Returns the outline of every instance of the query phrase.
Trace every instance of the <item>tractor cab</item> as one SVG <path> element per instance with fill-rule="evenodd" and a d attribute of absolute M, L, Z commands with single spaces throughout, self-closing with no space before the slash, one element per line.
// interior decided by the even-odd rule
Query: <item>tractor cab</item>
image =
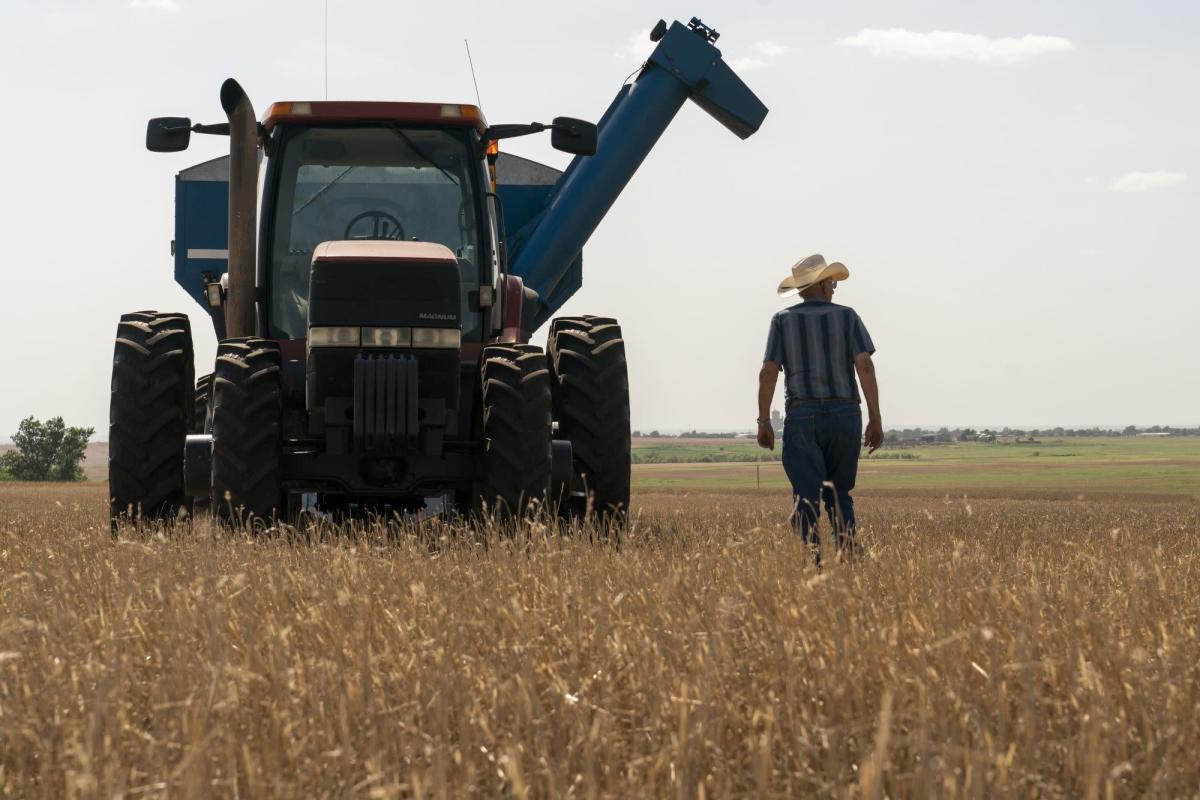
<path fill-rule="evenodd" d="M 193 126 L 188 118 L 156 118 L 147 127 L 147 147 L 160 152 L 186 149 L 192 132 L 229 135 L 230 155 L 220 169 L 212 161 L 193 169 L 177 183 L 176 277 L 210 308 L 219 340 L 216 370 L 200 380 L 187 417 L 194 432 L 185 447 L 184 473 L 196 479 L 190 495 L 213 498 L 215 512 L 292 515 L 300 504 L 325 509 L 417 510 L 431 498 L 450 498 L 464 511 L 476 503 L 515 510 L 535 494 L 546 499 L 553 453 L 557 453 L 559 496 L 569 496 L 571 447 L 551 448 L 549 376 L 545 356 L 526 347 L 532 315 L 523 313 L 538 297 L 515 276 L 504 275 L 495 178 L 499 139 L 550 130 L 553 147 L 583 156 L 596 152 L 596 125 L 562 116 L 547 124 L 487 126 L 478 108 L 464 105 L 386 102 L 289 102 L 272 104 L 260 122 L 240 86 L 230 79 L 220 93 L 229 124 Z M 219 243 L 213 204 L 220 195 L 200 186 L 224 181 L 229 234 Z M 160 322 L 174 326 L 177 314 Z"/>
<path fill-rule="evenodd" d="M 442 245 L 457 263 L 457 317 L 464 341 L 479 342 L 483 325 L 478 288 L 493 283 L 499 271 L 495 210 L 488 201 L 490 189 L 482 139 L 487 127 L 475 106 L 402 103 L 313 102 L 270 105 L 263 122 L 264 144 L 268 157 L 263 188 L 258 283 L 266 299 L 259 324 L 269 338 L 283 340 L 307 339 L 310 281 L 315 252 L 322 243 L 367 241 L 420 242 Z"/>

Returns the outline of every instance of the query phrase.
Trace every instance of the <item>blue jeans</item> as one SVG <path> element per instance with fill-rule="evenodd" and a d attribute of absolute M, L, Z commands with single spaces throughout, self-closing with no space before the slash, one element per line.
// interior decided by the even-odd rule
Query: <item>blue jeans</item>
<path fill-rule="evenodd" d="M 805 541 L 816 548 L 818 541 L 816 527 L 822 502 L 832 525 L 837 545 L 853 545 L 856 521 L 851 492 L 855 486 L 862 431 L 861 410 L 857 403 L 842 401 L 812 401 L 796 405 L 787 412 L 783 434 L 782 463 L 793 489 L 794 501 L 792 523 L 801 533 Z"/>

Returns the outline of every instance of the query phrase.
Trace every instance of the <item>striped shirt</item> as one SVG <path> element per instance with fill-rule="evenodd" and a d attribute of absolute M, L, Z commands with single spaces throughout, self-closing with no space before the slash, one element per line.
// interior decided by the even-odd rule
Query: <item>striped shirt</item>
<path fill-rule="evenodd" d="M 772 317 L 764 360 L 783 365 L 786 377 L 786 400 L 843 399 L 861 403 L 855 376 L 853 358 L 862 353 L 874 354 L 875 347 L 861 319 L 853 309 L 821 300 L 811 299 L 778 312 Z"/>

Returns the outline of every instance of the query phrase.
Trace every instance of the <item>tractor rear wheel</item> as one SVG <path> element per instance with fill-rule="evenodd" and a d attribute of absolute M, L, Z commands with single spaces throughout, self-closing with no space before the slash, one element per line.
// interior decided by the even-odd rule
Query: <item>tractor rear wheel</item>
<path fill-rule="evenodd" d="M 554 418 L 558 424 L 558 436 L 571 441 L 576 480 L 586 492 L 593 512 L 618 524 L 624 523 L 630 501 L 630 425 L 627 365 L 621 328 L 615 319 L 595 316 L 560 317 L 552 321 L 547 348 L 550 362 Z M 573 502 L 564 504 L 567 514 L 580 514 L 586 510 L 586 504 Z"/>
<path fill-rule="evenodd" d="M 183 446 L 193 416 L 193 351 L 189 321 L 187 315 L 146 311 L 122 315 L 115 340 L 110 402 L 109 465 L 110 514 L 114 528 L 121 517 L 131 520 L 174 517 L 184 504 Z"/>
<path fill-rule="evenodd" d="M 219 345 L 213 381 L 212 428 L 213 437 L 211 509 L 220 520 L 243 522 L 256 528 L 266 527 L 286 513 L 281 483 L 281 424 L 282 401 L 280 352 L 277 342 L 252 337 L 224 341 Z"/>
<path fill-rule="evenodd" d="M 546 357 L 538 348 L 522 345 L 493 345 L 484 348 L 481 360 L 482 397 L 482 433 L 485 443 L 481 479 L 475 492 L 476 510 L 493 513 L 503 517 L 519 516 L 536 510 L 545 503 L 549 493 L 551 476 L 551 389 Z"/>

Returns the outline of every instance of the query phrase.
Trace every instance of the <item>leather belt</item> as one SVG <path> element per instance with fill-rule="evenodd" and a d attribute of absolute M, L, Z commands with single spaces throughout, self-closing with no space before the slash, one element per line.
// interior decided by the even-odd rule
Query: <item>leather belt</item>
<path fill-rule="evenodd" d="M 826 398 L 793 398 L 787 402 L 787 409 L 790 410 L 795 407 L 806 404 L 841 403 L 854 403 L 859 405 L 860 401 L 854 398 L 833 397 Z"/>

